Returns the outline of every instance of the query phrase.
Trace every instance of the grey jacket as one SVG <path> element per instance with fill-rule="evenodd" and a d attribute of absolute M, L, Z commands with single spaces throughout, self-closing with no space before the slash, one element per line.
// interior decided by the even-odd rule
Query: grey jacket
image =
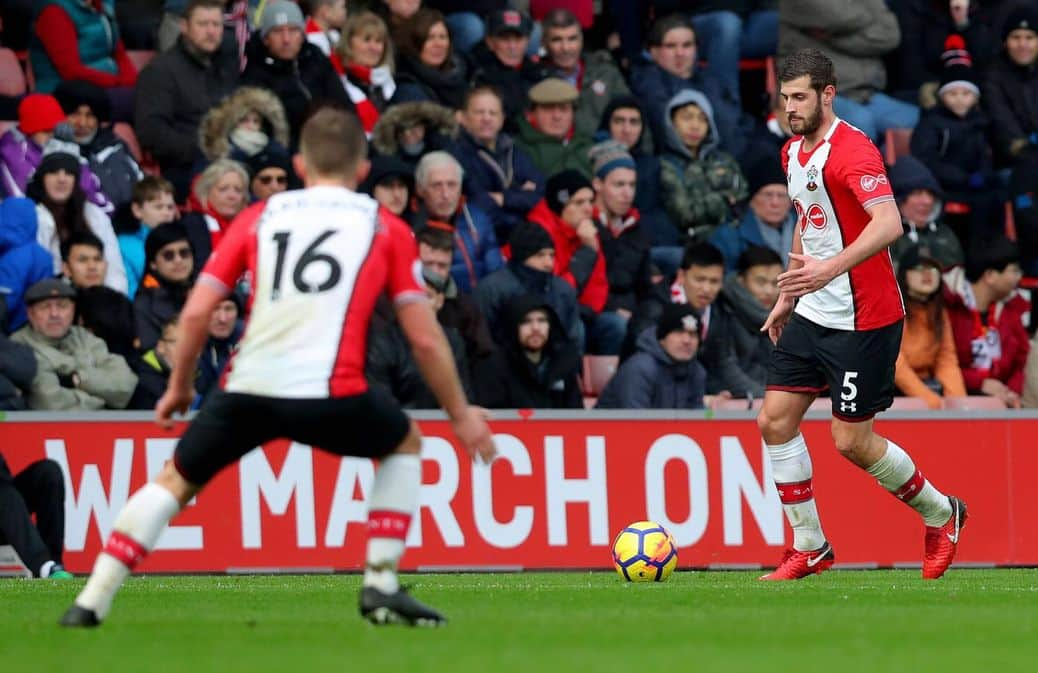
<path fill-rule="evenodd" d="M 104 341 L 80 326 L 72 326 L 66 336 L 60 339 L 50 339 L 36 332 L 29 324 L 12 335 L 13 341 L 31 346 L 37 360 L 37 372 L 32 382 L 28 400 L 29 408 L 36 410 L 90 410 L 106 408 L 121 409 L 126 407 L 136 387 L 137 379 L 123 357 L 110 353 Z M 74 372 L 79 378 L 79 386 L 73 386 L 70 379 Z"/>
<path fill-rule="evenodd" d="M 837 90 L 838 94 L 859 102 L 866 102 L 873 93 L 885 89 L 887 78 L 882 57 L 897 48 L 902 37 L 896 16 L 886 5 L 885 0 L 783 0 L 779 5 L 779 36 L 777 57 L 780 62 L 798 50 L 811 47 L 819 49 L 832 59 L 838 79 Z"/>
<path fill-rule="evenodd" d="M 707 373 L 695 357 L 687 362 L 676 362 L 665 352 L 656 336 L 656 327 L 649 327 L 640 333 L 637 340 L 638 351 L 623 363 L 603 391 L 595 407 L 601 409 L 702 409 Z"/>

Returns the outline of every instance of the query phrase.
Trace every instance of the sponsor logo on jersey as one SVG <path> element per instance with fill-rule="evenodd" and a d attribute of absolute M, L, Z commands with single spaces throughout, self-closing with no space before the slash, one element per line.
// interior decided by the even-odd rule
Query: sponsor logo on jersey
<path fill-rule="evenodd" d="M 823 229 L 827 224 L 827 216 L 825 210 L 818 204 L 812 204 L 808 209 L 806 213 L 806 220 L 810 222 L 812 226 L 818 229 Z"/>
<path fill-rule="evenodd" d="M 863 175 L 860 180 L 860 187 L 866 192 L 873 192 L 880 185 L 886 185 L 888 181 L 886 175 Z"/>

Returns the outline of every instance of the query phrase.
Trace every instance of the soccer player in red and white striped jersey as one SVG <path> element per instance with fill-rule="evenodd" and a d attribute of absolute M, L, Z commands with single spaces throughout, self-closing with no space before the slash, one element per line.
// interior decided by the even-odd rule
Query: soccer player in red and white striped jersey
<path fill-rule="evenodd" d="M 785 60 L 780 73 L 780 93 L 794 135 L 781 151 L 790 195 L 799 216 L 788 271 L 779 276 L 780 298 L 762 328 L 777 343 L 770 362 L 765 399 L 757 421 L 771 457 L 773 473 L 785 513 L 793 531 L 793 545 L 775 571 L 760 578 L 767 580 L 795 580 L 828 569 L 834 562 L 833 548 L 823 533 L 813 495 L 811 460 L 800 429 L 800 422 L 815 397 L 827 390 L 832 402 L 832 437 L 841 454 L 876 478 L 883 487 L 920 513 L 925 523 L 924 578 L 937 579 L 950 567 L 967 510 L 959 498 L 944 495 L 931 484 L 901 447 L 873 432 L 873 416 L 891 405 L 894 392 L 894 366 L 900 346 L 904 309 L 887 247 L 902 234 L 901 220 L 879 152 L 866 135 L 835 116 L 832 107 L 837 85 L 832 62 L 817 49 L 804 49 Z"/>

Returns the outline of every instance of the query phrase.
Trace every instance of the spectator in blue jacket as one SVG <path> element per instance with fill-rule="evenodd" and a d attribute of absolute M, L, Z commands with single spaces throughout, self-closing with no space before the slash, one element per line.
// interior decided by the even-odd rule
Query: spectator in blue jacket
<path fill-rule="evenodd" d="M 481 278 L 503 266 L 504 262 L 490 218 L 485 212 L 475 206 L 467 204 L 462 196 L 463 169 L 456 159 L 444 150 L 427 153 L 419 162 L 415 172 L 416 192 L 424 211 L 425 223 L 420 218 L 415 222 L 416 229 L 425 226 L 437 226 L 451 229 L 455 239 L 455 254 L 451 274 L 461 292 L 471 292 Z"/>
<path fill-rule="evenodd" d="M 774 251 L 781 257 L 783 267 L 787 266 L 796 225 L 796 215 L 789 197 L 785 175 L 777 156 L 764 156 L 749 167 L 746 175 L 751 196 L 748 208 L 737 223 L 731 222 L 717 228 L 709 241 L 724 254 L 726 272 L 736 271 L 740 255 L 751 246 L 765 247 Z"/>
<path fill-rule="evenodd" d="M 478 85 L 467 92 L 463 108 L 456 114 L 462 128 L 452 152 L 461 164 L 465 173 L 463 191 L 469 202 L 488 213 L 492 219 L 498 240 L 506 240 L 515 226 L 526 219 L 526 215 L 544 195 L 545 176 L 537 169 L 528 155 L 516 145 L 512 137 L 502 131 L 504 124 L 504 110 L 500 92 L 490 85 Z"/>
<path fill-rule="evenodd" d="M 53 276 L 53 260 L 50 252 L 37 243 L 37 220 L 35 202 L 25 197 L 11 197 L 0 202 L 0 295 L 6 297 L 7 317 L 6 324 L 0 321 L 0 332 L 12 333 L 26 323 L 27 317 L 23 296 L 26 290 L 38 281 Z"/>
<path fill-rule="evenodd" d="M 647 328 L 638 335 L 637 352 L 624 362 L 606 386 L 598 400 L 596 409 L 703 409 L 707 373 L 696 359 L 700 339 L 698 322 L 692 308 L 687 304 L 670 304 L 665 308 L 657 326 Z"/>

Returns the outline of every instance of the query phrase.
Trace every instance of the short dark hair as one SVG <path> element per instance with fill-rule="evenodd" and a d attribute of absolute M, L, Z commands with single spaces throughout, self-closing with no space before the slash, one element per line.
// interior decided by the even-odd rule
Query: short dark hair
<path fill-rule="evenodd" d="M 175 197 L 175 191 L 171 182 L 160 176 L 147 175 L 134 184 L 132 191 L 131 202 L 141 206 L 146 202 L 158 198 L 161 194 L 166 193 Z"/>
<path fill-rule="evenodd" d="M 565 8 L 556 8 L 549 11 L 543 18 L 541 22 L 543 32 L 546 36 L 549 29 L 562 28 L 568 28 L 575 25 L 579 26 L 579 20 L 575 14 L 570 10 Z"/>
<path fill-rule="evenodd" d="M 666 34 L 672 30 L 678 28 L 684 28 L 692 31 L 695 37 L 695 27 L 691 20 L 683 14 L 679 13 L 673 13 L 658 20 L 651 26 L 647 39 L 649 47 L 657 47 L 661 46 Z"/>
<path fill-rule="evenodd" d="M 324 176 L 336 176 L 351 177 L 361 159 L 367 156 L 367 142 L 363 128 L 355 114 L 334 106 L 325 106 L 316 110 L 304 123 L 300 135 L 300 149 L 307 167 Z"/>
<path fill-rule="evenodd" d="M 999 272 L 1004 271 L 1010 264 L 1019 263 L 1020 259 L 1019 249 L 1017 245 L 1003 236 L 987 241 L 985 245 L 974 248 L 967 256 L 965 268 L 966 277 L 969 282 L 976 282 L 989 270 Z"/>
<path fill-rule="evenodd" d="M 132 304 L 125 296 L 113 289 L 101 285 L 78 289 L 76 301 L 76 323 L 88 329 L 96 336 L 103 340 L 111 353 L 133 358 L 137 354 L 134 316 Z"/>
<path fill-rule="evenodd" d="M 424 244 L 433 249 L 442 251 L 453 252 L 454 246 L 453 237 L 450 232 L 439 228 L 427 226 L 419 230 L 416 235 L 417 243 Z"/>
<path fill-rule="evenodd" d="M 810 87 L 820 93 L 828 85 L 837 86 L 837 81 L 833 62 L 820 50 L 813 48 L 806 48 L 798 51 L 784 60 L 778 74 L 779 83 L 788 82 L 806 75 L 810 78 Z"/>
<path fill-rule="evenodd" d="M 680 268 L 685 271 L 693 266 L 699 266 L 703 267 L 712 266 L 724 266 L 724 258 L 722 252 L 715 246 L 709 243 L 703 242 L 692 242 L 686 247 L 684 251 Z"/>
<path fill-rule="evenodd" d="M 764 266 L 783 265 L 782 259 L 777 252 L 770 248 L 754 245 L 749 245 L 740 255 L 737 262 L 737 270 L 739 274 L 743 274 L 751 268 L 755 266 Z"/>
<path fill-rule="evenodd" d="M 463 100 L 463 104 L 460 109 L 465 111 L 475 96 L 484 95 L 491 95 L 497 98 L 503 109 L 504 97 L 499 88 L 488 83 L 479 83 L 466 90 Z"/>
<path fill-rule="evenodd" d="M 218 9 L 223 12 L 225 4 L 224 0 L 189 0 L 184 8 L 182 16 L 185 20 L 189 20 L 194 12 L 199 9 Z"/>
<path fill-rule="evenodd" d="M 103 242 L 92 231 L 86 230 L 79 230 L 71 233 L 67 239 L 61 243 L 60 250 L 62 261 L 67 262 L 72 247 L 79 245 L 89 246 L 94 248 L 104 255 L 104 249 Z"/>

